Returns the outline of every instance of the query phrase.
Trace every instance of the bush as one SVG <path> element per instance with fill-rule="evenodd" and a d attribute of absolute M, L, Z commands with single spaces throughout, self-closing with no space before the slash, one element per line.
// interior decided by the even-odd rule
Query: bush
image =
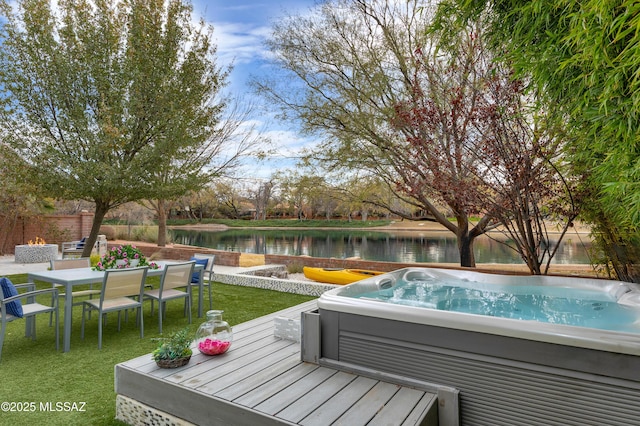
<path fill-rule="evenodd" d="M 303 269 L 304 265 L 296 262 L 294 262 L 287 265 L 287 272 L 290 274 L 303 273 Z"/>
<path fill-rule="evenodd" d="M 100 229 L 99 233 L 103 235 L 105 235 L 107 240 L 112 240 L 112 241 L 116 239 L 116 230 L 111 226 L 106 226 L 104 225 L 100 227 Z"/>
<path fill-rule="evenodd" d="M 121 240 L 145 242 L 153 243 L 157 243 L 158 226 L 152 225 L 138 225 L 132 226 L 114 225 L 115 233 L 115 239 Z M 167 238 L 167 242 L 171 242 L 168 234 Z"/>
<path fill-rule="evenodd" d="M 101 258 L 102 257 L 98 254 L 91 254 L 90 259 L 90 261 L 91 267 L 95 267 L 100 260 Z"/>

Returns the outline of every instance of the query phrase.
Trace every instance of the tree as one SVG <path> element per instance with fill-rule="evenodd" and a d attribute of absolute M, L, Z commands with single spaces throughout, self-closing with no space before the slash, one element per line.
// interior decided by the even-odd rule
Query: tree
<path fill-rule="evenodd" d="M 258 188 L 253 194 L 254 203 L 256 211 L 254 219 L 257 220 L 266 220 L 267 216 L 267 211 L 270 199 L 271 200 L 274 183 L 271 179 L 268 181 L 259 183 Z"/>
<path fill-rule="evenodd" d="M 153 200 L 146 200 L 146 204 L 155 211 L 158 219 L 158 246 L 166 246 L 166 221 L 170 206 L 167 202 L 190 191 L 197 191 L 205 184 L 218 177 L 231 175 L 239 165 L 239 160 L 250 153 L 260 140 L 254 124 L 246 125 L 252 111 L 251 105 L 236 98 L 214 102 L 215 108 L 209 111 L 210 116 L 198 123 L 182 123 L 188 127 L 181 129 L 172 129 L 176 139 L 172 141 L 180 146 L 172 156 L 160 159 L 152 175 L 158 189 Z M 196 138 L 197 142 L 191 143 L 183 143 L 186 137 Z"/>
<path fill-rule="evenodd" d="M 212 101 L 224 83 L 226 73 L 215 65 L 215 49 L 211 43 L 211 29 L 203 25 L 195 26 L 191 20 L 192 7 L 180 0 L 134 0 L 126 2 L 71 0 L 60 2 L 54 11 L 46 0 L 26 0 L 19 2 L 18 12 L 4 1 L 1 7 L 6 20 L 3 25 L 3 43 L 0 52 L 0 86 L 8 104 L 1 113 L 5 141 L 28 163 L 38 184 L 47 193 L 59 198 L 89 200 L 95 203 L 95 217 L 84 255 L 88 256 L 105 214 L 112 208 L 130 201 L 157 198 L 154 194 L 174 193 L 170 182 L 159 177 L 177 176 L 168 167 L 180 165 L 186 182 L 198 176 L 206 164 L 206 155 L 199 157 L 193 153 L 212 136 L 219 116 L 220 106 Z"/>
<path fill-rule="evenodd" d="M 305 130 L 329 135 L 326 140 L 311 156 L 330 169 L 366 170 L 384 181 L 406 203 L 424 211 L 457 236 L 461 266 L 475 266 L 473 240 L 499 224 L 496 208 L 507 208 L 502 199 L 492 205 L 486 201 L 488 194 L 495 195 L 494 182 L 496 177 L 487 166 L 493 159 L 486 157 L 485 149 L 501 140 L 488 132 L 501 132 L 506 128 L 489 129 L 482 123 L 489 111 L 494 90 L 513 91 L 510 70 L 492 66 L 492 57 L 483 44 L 480 24 L 471 24 L 457 32 L 457 42 L 439 46 L 440 39 L 428 31 L 431 16 L 417 1 L 398 2 L 384 1 L 344 0 L 322 4 L 310 18 L 292 17 L 276 25 L 269 43 L 280 65 L 292 73 L 301 84 L 296 86 L 286 79 L 286 89 L 272 82 L 259 84 L 261 90 L 302 121 Z M 504 108 L 501 112 L 503 119 L 494 123 L 508 127 L 513 122 L 504 118 L 508 115 L 524 115 L 524 111 Z M 404 207 L 393 212 L 409 218 Z M 521 164 L 516 158 L 502 160 Z M 519 154 L 505 149 L 504 153 Z"/>
<path fill-rule="evenodd" d="M 563 118 L 570 142 L 565 152 L 574 174 L 581 179 L 584 196 L 582 217 L 594 223 L 594 235 L 606 254 L 619 279 L 640 281 L 640 274 L 634 265 L 640 263 L 640 156 L 637 127 L 640 113 L 640 80 L 636 77 L 640 64 L 640 35 L 637 31 L 640 7 L 637 1 L 627 0 L 611 2 L 561 0 L 553 2 L 452 0 L 441 3 L 440 16 L 443 28 L 456 28 L 453 17 L 461 18 L 462 24 L 484 14 L 487 18 L 493 45 L 520 75 L 529 75 L 533 89 L 547 105 L 555 105 Z"/>
<path fill-rule="evenodd" d="M 277 181 L 281 191 L 281 196 L 295 211 L 298 220 L 313 219 L 315 214 L 322 204 L 322 200 L 327 191 L 327 184 L 325 178 L 316 174 L 300 172 L 300 170 L 288 170 L 276 173 L 273 180 Z"/>
<path fill-rule="evenodd" d="M 223 217 L 233 219 L 239 219 L 241 215 L 243 197 L 241 194 L 241 188 L 234 186 L 234 181 L 222 179 L 215 183 L 213 190 L 216 202 L 216 212 Z"/>

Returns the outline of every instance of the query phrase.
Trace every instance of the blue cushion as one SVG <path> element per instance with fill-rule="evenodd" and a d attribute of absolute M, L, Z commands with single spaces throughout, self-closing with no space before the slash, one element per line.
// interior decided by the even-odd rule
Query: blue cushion
<path fill-rule="evenodd" d="M 4 277 L 0 279 L 0 286 L 2 287 L 2 291 L 5 298 L 15 296 L 19 294 L 16 288 L 8 278 Z M 23 312 L 22 305 L 20 300 L 16 300 L 6 304 L 7 312 L 11 315 L 18 317 L 23 317 Z"/>
<path fill-rule="evenodd" d="M 85 241 L 86 241 L 86 237 L 83 237 L 77 244 L 76 249 L 84 249 Z"/>
<path fill-rule="evenodd" d="M 196 264 L 200 264 L 204 266 L 202 267 L 206 270 L 208 262 L 209 258 L 199 258 L 191 257 L 190 261 L 195 261 Z M 199 283 L 200 279 L 200 272 L 195 272 L 192 274 L 192 278 L 191 282 L 194 283 Z"/>

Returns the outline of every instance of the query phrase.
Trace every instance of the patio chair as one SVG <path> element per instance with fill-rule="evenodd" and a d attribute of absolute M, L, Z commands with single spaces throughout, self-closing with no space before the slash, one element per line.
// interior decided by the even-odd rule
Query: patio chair
<path fill-rule="evenodd" d="M 83 307 L 81 329 L 81 338 L 84 339 L 85 319 L 85 313 L 94 310 L 98 311 L 98 348 L 101 349 L 102 345 L 103 318 L 105 313 L 118 311 L 118 332 L 120 329 L 120 311 L 136 308 L 138 315 L 138 322 L 140 330 L 140 338 L 144 338 L 144 331 L 142 309 L 142 303 L 144 291 L 144 286 L 147 273 L 148 267 L 144 267 L 121 269 L 114 269 L 105 271 L 100 298 L 98 299 L 91 299 L 83 301 Z"/>
<path fill-rule="evenodd" d="M 54 313 L 55 322 L 56 350 L 59 350 L 59 329 L 58 325 L 59 319 L 57 288 L 37 290 L 34 283 L 30 283 L 14 285 L 6 278 L 0 278 L 0 284 L 2 288 L 0 291 L 0 314 L 1 318 L 0 341 L 0 359 L 7 325 L 10 322 L 21 319 L 25 319 L 25 337 L 31 337 L 34 341 L 36 337 L 36 321 L 35 316 L 39 314 L 50 313 Z M 40 295 L 47 295 L 51 293 L 52 306 L 43 305 L 37 302 L 35 298 Z M 20 293 L 18 289 L 26 289 L 26 292 Z M 20 301 L 26 299 L 26 304 Z"/>
<path fill-rule="evenodd" d="M 79 268 L 88 268 L 91 266 L 89 258 L 74 258 L 70 259 L 59 259 L 50 261 L 50 269 L 53 270 L 74 269 Z M 85 290 L 74 291 L 71 293 L 73 298 L 87 296 L 91 299 L 95 295 L 101 294 L 99 289 L 93 289 L 93 284 L 89 284 L 89 289 Z M 66 294 L 64 293 L 58 293 L 59 298 L 65 298 Z M 82 305 L 82 302 L 73 303 L 73 306 L 77 306 Z M 64 286 L 57 284 L 53 284 L 53 286 L 59 288 Z M 50 317 L 49 326 L 52 325 L 51 315 Z"/>
<path fill-rule="evenodd" d="M 160 285 L 158 289 L 151 290 L 143 292 L 145 297 L 151 299 L 151 313 L 153 314 L 154 299 L 158 301 L 159 333 L 162 333 L 162 321 L 165 314 L 167 301 L 181 298 L 185 298 L 185 309 L 189 319 L 189 323 L 191 323 L 191 283 L 195 262 L 191 261 L 185 263 L 169 264 L 165 266 L 165 269 L 161 277 Z M 177 290 L 186 286 L 186 291 Z"/>
<path fill-rule="evenodd" d="M 209 302 L 209 310 L 213 309 L 212 308 L 212 283 L 214 274 L 213 270 L 215 258 L 215 255 L 196 253 L 191 259 L 198 263 L 203 263 L 204 265 L 202 284 L 208 286 Z M 199 285 L 199 270 L 198 272 L 194 272 L 191 283 Z"/>
<path fill-rule="evenodd" d="M 88 237 L 84 236 L 81 240 L 76 241 L 64 242 L 63 241 L 61 249 L 62 255 L 62 259 L 71 258 L 76 258 L 81 256 L 85 247 L 85 244 Z M 107 242 L 105 236 L 99 236 L 98 240 L 95 243 L 92 252 L 97 253 L 102 256 L 106 252 L 107 246 Z"/>

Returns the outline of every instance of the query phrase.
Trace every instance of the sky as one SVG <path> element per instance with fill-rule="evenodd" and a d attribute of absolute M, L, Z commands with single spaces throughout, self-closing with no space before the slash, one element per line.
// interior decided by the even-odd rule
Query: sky
<path fill-rule="evenodd" d="M 261 101 L 249 88 L 248 83 L 251 77 L 259 77 L 261 72 L 267 72 L 266 64 L 269 53 L 263 43 L 271 30 L 271 24 L 280 17 L 290 14 L 306 13 L 315 4 L 317 0 L 193 0 L 194 10 L 194 19 L 203 18 L 214 27 L 213 39 L 217 46 L 217 56 L 220 66 L 233 65 L 227 90 L 234 94 L 238 94 L 254 101 Z M 294 127 L 280 122 L 273 117 L 273 109 L 270 113 L 259 109 L 255 118 L 257 126 L 274 144 L 279 157 L 259 164 L 251 163 L 244 175 L 250 174 L 257 178 L 266 179 L 276 170 L 293 166 L 294 162 L 292 159 L 301 148 L 311 142 L 297 134 Z"/>

